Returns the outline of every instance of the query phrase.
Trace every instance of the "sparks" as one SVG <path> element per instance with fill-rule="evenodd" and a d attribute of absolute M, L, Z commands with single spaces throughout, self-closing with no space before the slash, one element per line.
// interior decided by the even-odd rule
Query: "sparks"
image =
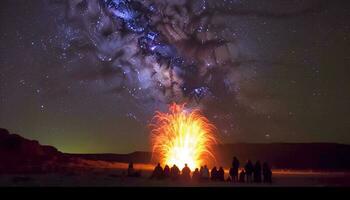
<path fill-rule="evenodd" d="M 151 134 L 152 148 L 153 156 L 158 156 L 159 160 L 163 165 L 167 164 L 171 166 L 174 164 L 181 168 L 187 164 L 192 170 L 197 167 L 206 164 L 210 159 L 214 159 L 212 151 L 212 145 L 217 143 L 214 133 L 216 129 L 214 125 L 210 123 L 208 119 L 202 115 L 202 113 L 197 109 L 191 111 L 187 111 L 184 109 L 184 105 L 178 105 L 174 103 L 169 107 L 169 113 L 156 112 L 156 113 L 153 119 L 154 123 L 151 124 L 152 129 Z"/>

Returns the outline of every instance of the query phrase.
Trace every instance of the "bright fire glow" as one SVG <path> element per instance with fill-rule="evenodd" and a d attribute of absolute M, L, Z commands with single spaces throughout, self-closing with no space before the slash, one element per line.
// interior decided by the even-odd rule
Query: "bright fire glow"
<path fill-rule="evenodd" d="M 202 165 L 207 164 L 209 158 L 213 159 L 212 149 L 212 145 L 216 143 L 215 133 L 214 135 L 215 126 L 209 122 L 207 118 L 203 116 L 199 110 L 186 111 L 183 105 L 178 105 L 174 103 L 169 107 L 169 113 L 165 113 L 157 112 L 153 118 L 154 122 L 151 126 L 152 128 L 151 136 L 152 141 L 153 153 L 157 155 L 162 165 L 168 164 L 170 167 L 174 164 L 178 166 L 180 169 L 184 167 L 186 162 L 191 170 Z"/>

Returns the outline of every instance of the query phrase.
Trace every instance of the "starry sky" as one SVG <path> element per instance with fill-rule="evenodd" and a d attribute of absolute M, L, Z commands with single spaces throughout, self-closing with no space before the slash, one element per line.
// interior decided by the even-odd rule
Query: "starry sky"
<path fill-rule="evenodd" d="M 150 149 L 148 124 L 157 110 L 166 111 L 169 102 L 186 103 L 188 109 L 199 108 L 217 126 L 220 139 L 226 143 L 239 142 L 333 142 L 350 144 L 350 81 L 348 77 L 350 61 L 350 2 L 345 0 L 330 1 L 326 0 L 292 0 L 288 1 L 272 0 L 261 1 L 255 0 L 147 0 L 143 1 L 129 0 L 2 0 L 0 8 L 0 126 L 28 138 L 38 140 L 42 143 L 52 145 L 65 152 L 93 153 L 98 152 L 125 153 Z"/>

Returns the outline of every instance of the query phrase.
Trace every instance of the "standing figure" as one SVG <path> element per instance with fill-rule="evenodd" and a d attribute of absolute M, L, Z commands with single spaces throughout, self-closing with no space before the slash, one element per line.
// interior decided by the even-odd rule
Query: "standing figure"
<path fill-rule="evenodd" d="M 272 171 L 270 167 L 267 162 L 264 162 L 263 167 L 263 182 L 266 183 L 272 183 Z"/>
<path fill-rule="evenodd" d="M 260 161 L 257 161 L 254 168 L 254 182 L 259 183 L 261 183 L 261 169 L 262 171 Z"/>
<path fill-rule="evenodd" d="M 237 182 L 238 180 L 238 172 L 240 164 L 238 159 L 235 157 L 233 157 L 232 165 L 232 169 L 233 169 L 231 177 L 233 182 Z"/>
<path fill-rule="evenodd" d="M 252 183 L 252 176 L 254 168 L 254 167 L 251 161 L 249 160 L 248 160 L 245 166 L 245 172 L 247 177 L 247 181 L 248 183 Z"/>

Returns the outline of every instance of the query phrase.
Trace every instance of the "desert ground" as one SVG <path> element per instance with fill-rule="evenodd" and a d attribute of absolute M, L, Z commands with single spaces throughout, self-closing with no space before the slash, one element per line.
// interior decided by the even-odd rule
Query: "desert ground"
<path fill-rule="evenodd" d="M 125 177 L 127 163 L 109 163 L 108 166 L 102 164 L 103 168 L 76 168 L 76 170 L 68 172 L 41 174 L 4 174 L 0 175 L 0 186 L 4 187 L 15 187 L 19 186 L 30 187 L 34 186 L 37 187 L 88 187 L 86 186 L 103 187 L 129 186 L 136 187 L 323 187 L 328 186 L 335 187 L 339 186 L 344 187 L 350 187 L 350 172 L 323 172 L 287 170 L 273 170 L 273 183 L 271 184 L 232 183 L 228 182 L 211 182 L 213 181 L 196 183 L 192 182 L 187 183 L 183 182 L 176 182 L 169 180 L 150 180 L 149 177 L 154 166 L 142 164 L 135 164 L 135 169 L 141 171 L 142 176 L 138 178 Z M 225 175 L 227 176 L 228 172 L 226 168 Z"/>

